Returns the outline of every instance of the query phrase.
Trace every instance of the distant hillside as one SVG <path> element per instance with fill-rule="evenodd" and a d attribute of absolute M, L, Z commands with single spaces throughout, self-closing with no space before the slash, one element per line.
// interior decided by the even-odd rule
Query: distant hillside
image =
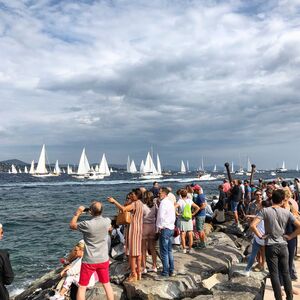
<path fill-rule="evenodd" d="M 11 159 L 9 160 L 1 161 L 0 164 L 0 172 L 8 172 L 8 171 L 11 167 L 12 163 L 13 164 L 17 167 L 24 167 L 25 165 L 29 166 L 29 164 L 25 162 L 21 161 L 17 159 Z"/>

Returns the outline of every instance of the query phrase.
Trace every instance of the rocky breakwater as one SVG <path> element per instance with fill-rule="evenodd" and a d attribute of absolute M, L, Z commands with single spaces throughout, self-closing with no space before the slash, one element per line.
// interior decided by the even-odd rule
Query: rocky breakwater
<path fill-rule="evenodd" d="M 129 283 L 124 280 L 129 273 L 127 262 L 123 261 L 113 261 L 110 267 L 111 279 L 115 293 L 115 299 L 135 299 L 156 300 L 179 299 L 213 299 L 220 300 L 241 299 L 245 300 L 256 299 L 263 299 L 266 274 L 261 273 L 252 275 L 244 278 L 240 272 L 246 266 L 243 263 L 245 252 L 249 245 L 250 240 L 244 237 L 240 230 L 232 227 L 230 223 L 217 227 L 216 230 L 210 233 L 208 238 L 207 249 L 194 249 L 193 253 L 185 254 L 178 250 L 174 250 L 175 268 L 177 275 L 173 277 L 162 279 L 154 273 L 148 273 L 143 276 L 143 280 L 133 283 Z M 32 284 L 28 289 L 18 296 L 13 300 L 45 300 L 59 281 L 58 270 L 49 273 Z M 90 300 L 105 299 L 104 292 L 101 286 L 97 284 L 94 288 L 88 291 L 86 299 Z"/>

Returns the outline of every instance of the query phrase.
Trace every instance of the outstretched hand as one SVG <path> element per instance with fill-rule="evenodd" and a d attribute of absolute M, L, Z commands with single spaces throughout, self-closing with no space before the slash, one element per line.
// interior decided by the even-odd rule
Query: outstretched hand
<path fill-rule="evenodd" d="M 115 199 L 113 197 L 109 197 L 108 196 L 107 201 L 113 204 L 115 203 Z"/>

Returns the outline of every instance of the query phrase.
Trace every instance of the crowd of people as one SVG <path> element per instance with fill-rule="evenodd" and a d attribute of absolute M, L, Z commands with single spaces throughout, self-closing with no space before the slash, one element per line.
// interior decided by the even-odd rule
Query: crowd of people
<path fill-rule="evenodd" d="M 260 179 L 258 185 L 251 184 L 247 181 L 235 180 L 229 183 L 226 179 L 218 188 L 219 196 L 209 204 L 201 186 L 197 184 L 188 185 L 174 192 L 170 187 L 160 187 L 156 181 L 149 190 L 143 187 L 133 189 L 122 204 L 111 196 L 106 200 L 115 206 L 120 213 L 128 212 L 131 217 L 129 222 L 122 225 L 122 229 L 108 218 L 102 217 L 103 205 L 97 201 L 92 202 L 89 208 L 81 206 L 77 209 L 70 223 L 70 228 L 81 232 L 84 239 L 77 244 L 64 262 L 65 266 L 61 273 L 62 282 L 51 300 L 62 300 L 72 284 L 78 287 L 73 297 L 79 300 L 84 300 L 87 288 L 91 287 L 97 282 L 102 283 L 108 300 L 115 299 L 110 282 L 109 271 L 110 257 L 112 253 L 113 240 L 118 237 L 118 245 L 124 248 L 125 257 L 127 257 L 131 273 L 127 279 L 128 282 L 135 282 L 143 279 L 143 274 L 155 272 L 158 279 L 176 276 L 173 253 L 173 245 L 176 239 L 180 238 L 181 252 L 186 253 L 192 253 L 194 248 L 202 249 L 206 248 L 205 223 L 221 224 L 233 217 L 233 226 L 245 234 L 251 232 L 253 237 L 251 251 L 243 275 L 249 276 L 251 271 L 269 271 L 276 300 L 282 300 L 282 285 L 289 300 L 298 292 L 292 286 L 292 280 L 297 280 L 297 274 L 294 263 L 295 256 L 297 252 L 297 236 L 300 232 L 299 212 L 300 190 L 299 180 L 295 178 L 294 182 L 279 181 L 264 182 Z M 8 253 L 1 250 L 0 255 L 0 298 L 6 300 L 8 295 L 5 285 L 10 284 L 14 276 L 10 265 Z M 79 222 L 80 216 L 88 211 L 93 218 Z M 147 268 L 147 254 L 151 257 L 152 266 Z M 158 254 L 163 267 L 158 271 L 157 258 Z M 0 223 L 0 240 L 3 235 L 3 228 Z M 257 264 L 253 267 L 256 260 Z"/>

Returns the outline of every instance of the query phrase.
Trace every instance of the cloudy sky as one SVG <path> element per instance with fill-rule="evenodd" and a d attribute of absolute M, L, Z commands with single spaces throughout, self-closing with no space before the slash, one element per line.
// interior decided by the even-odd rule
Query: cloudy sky
<path fill-rule="evenodd" d="M 129 153 L 137 161 L 145 157 L 151 146 L 160 154 L 163 165 L 179 165 L 179 159 L 189 159 L 191 165 L 198 166 L 203 155 L 206 164 L 223 164 L 226 160 L 244 161 L 247 155 L 261 168 L 277 167 L 284 158 L 288 168 L 294 168 L 300 160 L 300 0 L 257 1 L 230 1 L 154 0 L 150 1 L 26 0 L 0 0 L 0 160 L 18 158 L 27 161 L 38 158 L 41 144 L 46 143 L 50 161 L 58 159 L 62 162 L 77 163 L 84 145 L 90 161 L 97 162 L 104 151 L 111 163 L 125 163 Z"/>

